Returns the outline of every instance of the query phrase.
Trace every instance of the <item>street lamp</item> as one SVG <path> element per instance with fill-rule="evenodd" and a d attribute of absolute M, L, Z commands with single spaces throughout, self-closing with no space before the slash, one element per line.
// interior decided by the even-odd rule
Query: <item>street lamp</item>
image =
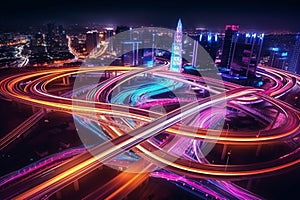
<path fill-rule="evenodd" d="M 255 136 L 258 138 L 260 136 L 261 130 L 259 130 L 257 135 Z"/>
<path fill-rule="evenodd" d="M 225 171 L 227 171 L 228 163 L 229 163 L 229 159 L 231 154 L 231 150 L 230 149 L 227 153 L 227 158 L 225 167 Z"/>
<path fill-rule="evenodd" d="M 256 152 L 256 156 L 258 156 L 261 150 L 262 145 L 260 143 L 257 147 Z M 256 136 L 258 139 L 261 133 L 261 130 L 259 130 L 257 135 Z"/>
<path fill-rule="evenodd" d="M 227 148 L 227 144 L 224 144 L 222 152 L 221 159 L 222 161 L 225 157 L 225 155 Z M 226 123 L 227 127 L 226 133 L 225 136 L 227 137 L 229 129 L 229 123 Z"/>
<path fill-rule="evenodd" d="M 229 123 L 226 123 L 227 127 L 226 136 L 227 137 L 229 129 Z"/>

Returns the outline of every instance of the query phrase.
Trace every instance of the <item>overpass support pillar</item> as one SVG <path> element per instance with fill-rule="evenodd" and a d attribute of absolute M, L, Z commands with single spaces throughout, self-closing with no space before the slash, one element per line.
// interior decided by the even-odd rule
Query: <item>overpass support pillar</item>
<path fill-rule="evenodd" d="M 256 156 L 260 156 L 259 155 L 261 151 L 262 145 L 261 144 L 257 146 L 256 152 Z"/>
<path fill-rule="evenodd" d="M 227 145 L 225 144 L 224 143 L 221 157 L 221 160 L 224 160 L 227 152 Z"/>
<path fill-rule="evenodd" d="M 114 72 L 109 71 L 105 71 L 105 77 L 108 79 L 112 77 L 113 73 Z"/>
<path fill-rule="evenodd" d="M 249 179 L 247 183 L 246 189 L 249 190 L 250 190 L 252 185 L 253 179 Z"/>
<path fill-rule="evenodd" d="M 79 189 L 80 189 L 78 180 L 77 180 L 73 182 L 74 189 L 75 191 L 79 191 Z"/>
<path fill-rule="evenodd" d="M 62 199 L 62 195 L 61 191 L 59 191 L 55 193 L 56 199 Z"/>
<path fill-rule="evenodd" d="M 51 111 L 45 108 L 42 108 L 44 114 L 48 114 L 47 113 Z"/>
<path fill-rule="evenodd" d="M 64 76 L 62 79 L 64 85 L 69 85 L 70 83 L 70 81 L 69 76 Z"/>
<path fill-rule="evenodd" d="M 32 110 L 33 114 L 39 111 L 39 108 L 35 106 L 32 106 Z"/>

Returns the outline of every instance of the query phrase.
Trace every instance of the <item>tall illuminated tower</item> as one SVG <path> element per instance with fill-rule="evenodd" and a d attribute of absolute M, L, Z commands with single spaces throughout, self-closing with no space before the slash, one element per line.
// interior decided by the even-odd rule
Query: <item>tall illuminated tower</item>
<path fill-rule="evenodd" d="M 182 26 L 181 19 L 179 19 L 177 26 L 176 32 L 174 36 L 174 41 L 172 45 L 172 53 L 171 58 L 170 69 L 171 71 L 180 72 L 182 71 Z"/>

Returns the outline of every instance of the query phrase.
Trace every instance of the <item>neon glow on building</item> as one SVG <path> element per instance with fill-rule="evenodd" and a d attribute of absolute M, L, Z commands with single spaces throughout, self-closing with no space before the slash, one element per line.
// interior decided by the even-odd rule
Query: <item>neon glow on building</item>
<path fill-rule="evenodd" d="M 172 53 L 171 58 L 170 69 L 171 71 L 180 72 L 182 71 L 182 26 L 181 19 L 179 19 L 177 26 L 176 32 L 174 36 L 174 41 L 172 45 Z"/>

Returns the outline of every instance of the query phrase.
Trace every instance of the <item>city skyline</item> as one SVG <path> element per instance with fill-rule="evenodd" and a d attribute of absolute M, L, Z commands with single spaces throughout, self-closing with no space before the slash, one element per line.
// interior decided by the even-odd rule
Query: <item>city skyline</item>
<path fill-rule="evenodd" d="M 87 0 L 79 2 L 68 0 L 42 2 L 35 0 L 2 3 L 0 10 L 0 110 L 0 164 L 0 199 L 44 199 L 55 200 L 68 199 L 93 200 L 98 199 L 159 200 L 163 199 L 194 200 L 223 199 L 264 200 L 299 199 L 300 145 L 300 26 L 297 22 L 300 16 L 296 1 L 290 0 L 280 3 L 269 1 L 208 1 L 195 3 L 189 0 L 183 2 L 177 1 L 95 1 Z"/>

